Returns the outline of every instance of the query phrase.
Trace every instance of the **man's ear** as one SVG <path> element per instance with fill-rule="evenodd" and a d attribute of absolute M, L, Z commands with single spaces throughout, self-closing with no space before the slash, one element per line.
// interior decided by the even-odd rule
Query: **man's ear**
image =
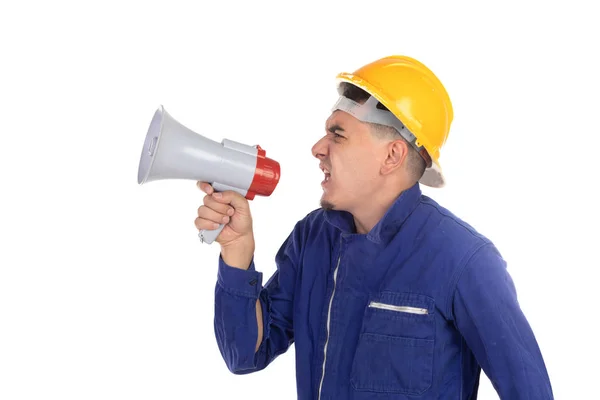
<path fill-rule="evenodd" d="M 385 156 L 380 172 L 384 175 L 391 173 L 401 168 L 406 162 L 408 154 L 408 145 L 405 141 L 401 140 L 394 140 L 386 146 L 387 153 Z"/>

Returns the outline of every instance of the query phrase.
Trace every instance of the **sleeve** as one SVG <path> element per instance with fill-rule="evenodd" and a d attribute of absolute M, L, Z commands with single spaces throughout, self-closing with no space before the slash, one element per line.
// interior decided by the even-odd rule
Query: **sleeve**
<path fill-rule="evenodd" d="M 236 374 L 246 374 L 261 370 L 271 363 L 277 356 L 287 351 L 294 339 L 293 326 L 293 305 L 297 266 L 299 262 L 301 244 L 299 231 L 297 226 L 280 248 L 276 256 L 277 269 L 264 287 L 262 285 L 262 273 L 256 271 L 253 259 L 248 269 L 243 270 L 229 266 L 219 256 L 218 275 L 215 290 L 215 305 L 214 328 L 218 346 L 222 356 L 229 370 Z M 256 302 L 259 298 L 263 320 L 263 338 L 258 351 L 255 352 L 258 331 L 256 317 Z"/>
<path fill-rule="evenodd" d="M 513 400 L 524 399 L 532 400 L 545 399 L 554 399 L 549 378 L 541 352 L 533 332 L 518 302 L 514 283 L 506 268 L 506 263 L 493 244 L 486 244 L 473 255 L 466 265 L 457 283 L 453 301 L 453 311 L 456 325 L 479 364 L 490 380 L 500 398 Z"/>

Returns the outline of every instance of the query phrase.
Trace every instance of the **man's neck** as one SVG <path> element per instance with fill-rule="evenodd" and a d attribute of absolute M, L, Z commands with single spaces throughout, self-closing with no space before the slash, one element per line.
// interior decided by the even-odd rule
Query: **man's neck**
<path fill-rule="evenodd" d="M 361 234 L 365 234 L 371 231 L 376 224 L 380 221 L 388 210 L 400 195 L 404 191 L 410 187 L 402 187 L 400 191 L 390 192 L 391 191 L 377 193 L 370 197 L 366 203 L 362 205 L 356 210 L 352 212 L 357 233 Z"/>

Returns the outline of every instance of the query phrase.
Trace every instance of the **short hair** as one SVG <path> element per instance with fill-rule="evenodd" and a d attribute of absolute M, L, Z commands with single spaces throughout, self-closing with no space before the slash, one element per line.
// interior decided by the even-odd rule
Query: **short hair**
<path fill-rule="evenodd" d="M 373 123 L 367 123 L 372 127 L 371 132 L 380 137 L 400 138 L 406 143 L 408 148 L 407 163 L 407 169 L 409 173 L 415 181 L 418 181 L 424 174 L 427 164 L 424 158 L 419 153 L 395 128 L 384 125 Z M 347 82 L 341 82 L 339 89 L 340 94 L 356 102 L 361 104 L 367 101 L 371 96 L 370 94 L 361 88 Z M 376 108 L 390 112 L 381 102 L 377 102 Z"/>

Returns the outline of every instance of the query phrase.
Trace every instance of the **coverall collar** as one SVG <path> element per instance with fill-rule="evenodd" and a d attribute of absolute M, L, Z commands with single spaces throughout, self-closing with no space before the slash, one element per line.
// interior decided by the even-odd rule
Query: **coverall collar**
<path fill-rule="evenodd" d="M 401 227 L 404 222 L 417 206 L 420 200 L 422 193 L 418 182 L 410 188 L 402 192 L 392 204 L 371 231 L 366 234 L 367 239 L 378 244 L 388 244 Z M 346 211 L 332 210 L 326 210 L 324 214 L 326 221 L 340 230 L 347 235 L 359 235 L 356 231 L 352 214 Z"/>

